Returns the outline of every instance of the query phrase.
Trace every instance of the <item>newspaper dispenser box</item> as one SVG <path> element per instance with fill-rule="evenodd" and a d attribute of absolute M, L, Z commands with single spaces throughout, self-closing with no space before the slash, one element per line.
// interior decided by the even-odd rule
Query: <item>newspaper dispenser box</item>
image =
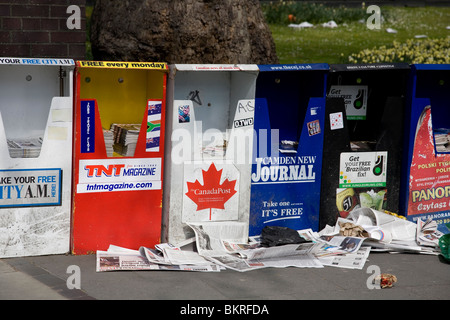
<path fill-rule="evenodd" d="M 330 65 L 325 123 L 322 188 L 321 195 L 320 224 L 322 229 L 326 224 L 334 225 L 338 216 L 345 218 L 352 209 L 359 207 L 369 207 L 381 211 L 385 210 L 395 213 L 399 213 L 399 198 L 401 175 L 401 168 L 403 160 L 402 150 L 404 131 L 405 100 L 410 69 L 408 64 L 401 63 L 379 64 Z"/>
<path fill-rule="evenodd" d="M 0 58 L 0 214 L 0 258 L 9 257 L 46 255 L 67 253 L 70 249 L 70 225 L 72 154 L 73 75 L 74 61 L 70 59 Z"/>
<path fill-rule="evenodd" d="M 168 108 L 166 121 L 169 134 L 166 138 L 167 154 L 165 161 L 166 174 L 164 190 L 163 239 L 174 244 L 178 244 L 194 236 L 193 230 L 187 224 L 191 222 L 226 221 L 237 221 L 248 224 L 250 199 L 251 171 L 251 155 L 253 135 L 254 100 L 256 78 L 259 71 L 257 65 L 248 65 L 176 64 L 170 66 L 170 74 L 168 82 Z"/>
<path fill-rule="evenodd" d="M 163 171 L 165 98 L 168 67 L 166 63 L 142 62 L 77 61 L 76 72 L 75 132 L 74 137 L 74 164 L 72 252 L 76 254 L 84 254 L 107 249 L 110 244 L 136 249 L 142 246 L 153 246 L 160 242 L 162 202 L 162 177 Z"/>
<path fill-rule="evenodd" d="M 256 103 L 254 128 L 257 138 L 254 142 L 252 173 L 251 208 L 249 232 L 251 236 L 259 235 L 265 226 L 282 226 L 297 230 L 310 228 L 318 232 L 320 199 L 320 187 L 322 164 L 322 154 L 326 88 L 326 81 L 329 68 L 328 64 L 296 64 L 294 65 L 259 65 L 260 72 L 257 81 L 255 99 Z"/>
<path fill-rule="evenodd" d="M 436 221 L 439 231 L 446 233 L 450 232 L 444 225 L 450 223 L 450 190 L 449 186 L 450 176 L 450 65 L 417 64 L 412 66 L 411 78 L 408 96 L 409 112 L 405 117 L 408 122 L 406 150 L 407 163 L 404 168 L 402 195 L 402 211 L 406 213 L 407 219 L 414 222 L 419 218 L 425 222 L 429 217 Z"/>

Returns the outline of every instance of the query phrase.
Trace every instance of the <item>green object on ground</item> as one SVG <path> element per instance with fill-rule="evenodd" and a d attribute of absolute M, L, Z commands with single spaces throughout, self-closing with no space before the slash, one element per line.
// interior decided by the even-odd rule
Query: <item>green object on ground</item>
<path fill-rule="evenodd" d="M 446 260 L 450 261 L 450 234 L 444 234 L 439 240 L 439 245 L 441 250 L 441 254 L 443 255 Z M 450 224 L 446 224 L 447 227 L 450 231 Z"/>

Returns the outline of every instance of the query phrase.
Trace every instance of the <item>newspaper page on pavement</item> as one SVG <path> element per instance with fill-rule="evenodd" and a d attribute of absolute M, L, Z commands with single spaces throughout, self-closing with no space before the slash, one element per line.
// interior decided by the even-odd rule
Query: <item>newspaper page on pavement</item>
<path fill-rule="evenodd" d="M 357 269 L 362 270 L 368 257 L 371 249 L 371 247 L 367 246 L 362 246 L 355 252 L 342 255 L 332 255 L 319 257 L 318 260 L 325 266 L 337 267 L 351 269 Z"/>
<path fill-rule="evenodd" d="M 425 221 L 419 218 L 417 221 L 417 229 L 416 240 L 419 245 L 435 247 L 439 247 L 439 240 L 443 233 L 437 230 L 437 222 L 431 218 L 429 218 Z"/>
<path fill-rule="evenodd" d="M 322 236 L 342 234 L 342 227 L 349 224 L 359 228 L 360 232 L 359 237 L 364 240 L 364 245 L 371 246 L 371 251 L 378 252 L 410 252 L 435 255 L 439 254 L 439 248 L 430 244 L 434 241 L 436 244 L 441 234 L 430 230 L 434 230 L 433 224 L 430 220 L 429 225 L 418 220 L 417 224 L 389 213 L 367 208 L 359 208 L 351 211 L 347 218 L 338 218 L 334 228 L 328 225 L 318 233 Z M 422 233 L 422 229 L 427 231 Z M 424 244 L 427 242 L 428 246 Z"/>
<path fill-rule="evenodd" d="M 371 250 L 371 247 L 365 244 L 365 238 L 356 237 L 340 236 L 340 232 L 330 227 L 323 230 L 325 234 L 318 233 L 315 239 L 315 244 L 312 252 L 324 266 L 328 266 L 355 269 L 361 269 L 363 268 Z"/>
<path fill-rule="evenodd" d="M 416 230 L 416 224 L 412 222 L 402 219 L 400 219 L 394 216 L 383 212 L 368 208 L 360 208 L 360 209 L 352 211 L 347 218 L 353 221 L 356 225 L 360 225 L 364 228 L 377 227 L 384 233 L 384 235 L 388 234 L 390 239 L 395 240 L 408 241 L 415 240 Z M 378 238 L 373 235 L 370 236 L 373 238 Z"/>
<path fill-rule="evenodd" d="M 221 254 L 227 254 L 234 253 L 240 250 L 238 249 L 248 245 L 247 228 L 248 228 L 247 224 L 239 222 L 208 222 L 206 223 L 193 223 L 187 224 L 194 230 L 196 241 L 197 249 L 200 255 L 205 257 L 214 256 Z M 225 246 L 225 243 L 236 244 L 236 246 Z"/>
<path fill-rule="evenodd" d="M 245 237 L 247 224 L 238 222 L 223 222 L 209 223 L 192 223 L 188 225 L 195 231 L 197 247 L 200 254 L 213 262 L 233 270 L 242 272 L 269 267 L 285 267 L 289 266 L 298 267 L 323 267 L 319 260 L 310 253 L 310 251 L 314 244 L 310 243 L 287 245 L 268 248 L 261 247 L 258 241 L 250 242 Z"/>
<path fill-rule="evenodd" d="M 193 248 L 185 249 L 183 245 L 176 246 L 169 243 L 156 244 L 154 249 L 144 247 L 134 250 L 111 245 L 107 251 L 97 251 L 97 271 L 134 270 L 167 270 L 217 272 L 226 269 L 242 272 L 271 267 L 276 268 L 294 267 L 303 268 L 322 268 L 326 266 L 354 269 L 362 269 L 371 251 L 404 252 L 411 252 L 436 255 L 440 253 L 438 242 L 441 235 L 437 230 L 436 222 L 431 220 L 423 221 L 419 219 L 417 224 L 394 215 L 368 208 L 359 208 L 354 210 L 345 218 L 339 217 L 334 226 L 327 226 L 318 233 L 310 229 L 296 230 L 301 239 L 300 243 L 285 242 L 279 245 L 268 246 L 265 234 L 248 238 L 248 223 L 231 221 L 188 223 L 195 233 L 195 239 L 187 241 L 194 244 Z"/>
<path fill-rule="evenodd" d="M 107 251 L 97 251 L 96 268 L 96 272 L 111 271 L 148 270 L 192 271 L 209 272 L 218 272 L 221 270 L 220 266 L 208 262 L 197 254 L 198 260 L 194 254 L 189 254 L 188 259 L 182 261 L 184 263 L 177 264 L 167 259 L 170 257 L 178 257 L 175 255 L 165 255 L 164 252 L 159 252 L 155 250 L 143 247 L 138 250 L 134 250 L 111 245 Z M 166 246 L 163 250 L 170 253 L 182 251 L 177 248 L 171 248 L 170 246 Z M 177 263 L 180 261 L 175 259 Z"/>

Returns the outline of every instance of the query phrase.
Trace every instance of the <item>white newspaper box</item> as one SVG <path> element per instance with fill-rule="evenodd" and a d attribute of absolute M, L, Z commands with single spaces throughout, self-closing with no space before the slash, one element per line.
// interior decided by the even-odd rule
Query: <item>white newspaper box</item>
<path fill-rule="evenodd" d="M 227 221 L 249 223 L 253 135 L 254 104 L 256 81 L 259 71 L 257 65 L 195 65 L 178 64 L 170 66 L 170 73 L 168 83 L 167 98 L 165 176 L 163 192 L 163 211 L 162 240 L 174 244 L 179 244 L 195 236 L 188 224 L 192 222 Z"/>
<path fill-rule="evenodd" d="M 60 254 L 69 252 L 70 234 L 72 147 L 73 78 L 74 60 L 67 59 L 0 58 L 0 258 L 11 257 Z"/>

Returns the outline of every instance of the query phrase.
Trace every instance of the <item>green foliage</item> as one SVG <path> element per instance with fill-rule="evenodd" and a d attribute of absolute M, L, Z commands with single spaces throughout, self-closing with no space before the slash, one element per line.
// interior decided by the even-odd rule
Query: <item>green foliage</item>
<path fill-rule="evenodd" d="M 281 24 L 275 23 L 269 24 L 276 45 L 277 53 L 280 63 L 286 64 L 295 63 L 314 63 L 323 62 L 331 64 L 336 63 L 349 63 L 349 56 L 356 55 L 361 51 L 379 49 L 384 46 L 386 50 L 394 47 L 394 40 L 398 48 L 404 49 L 405 53 L 400 52 L 394 56 L 400 61 L 403 55 L 403 61 L 408 62 L 406 54 L 407 50 L 399 45 L 406 44 L 408 40 L 413 42 L 408 46 L 412 46 L 416 43 L 428 43 L 427 39 L 439 39 L 440 44 L 445 40 L 448 45 L 449 32 L 448 27 L 450 19 L 450 7 L 381 7 L 382 22 L 380 30 L 369 30 L 365 24 L 358 21 L 346 21 L 339 23 L 337 28 L 325 28 L 320 25 L 330 20 L 327 18 L 320 18 L 318 23 L 313 20 L 307 22 L 314 23 L 314 27 L 302 29 L 288 27 L 288 23 Z M 433 62 L 441 61 L 440 55 L 449 56 L 448 47 L 444 45 L 433 50 Z M 396 29 L 397 33 L 386 33 L 387 28 Z M 418 35 L 427 35 L 426 39 L 414 39 Z M 429 64 L 430 58 L 421 60 L 413 60 Z M 366 13 L 361 19 L 365 21 L 371 15 Z M 295 23 L 304 22 L 298 19 Z M 355 61 L 357 56 L 352 56 Z M 425 52 L 427 49 L 419 49 Z M 265 11 L 266 15 L 270 14 Z"/>
<path fill-rule="evenodd" d="M 350 8 L 341 6 L 337 7 L 329 7 L 321 4 L 298 2 L 300 1 L 272 1 L 274 2 L 262 3 L 262 9 L 265 15 L 266 21 L 270 24 L 274 24 L 285 25 L 289 23 L 299 23 L 305 21 L 312 23 L 323 23 L 332 20 L 339 24 L 344 22 L 357 21 L 365 17 L 366 13 L 363 7 L 357 8 Z M 289 19 L 290 14 L 292 19 Z"/>
<path fill-rule="evenodd" d="M 450 64 L 450 37 L 435 39 L 410 39 L 402 43 L 394 41 L 392 46 L 381 46 L 377 48 L 363 50 L 358 53 L 352 54 L 348 57 L 350 63 L 367 63 L 390 62 L 404 62 L 412 64 Z"/>

